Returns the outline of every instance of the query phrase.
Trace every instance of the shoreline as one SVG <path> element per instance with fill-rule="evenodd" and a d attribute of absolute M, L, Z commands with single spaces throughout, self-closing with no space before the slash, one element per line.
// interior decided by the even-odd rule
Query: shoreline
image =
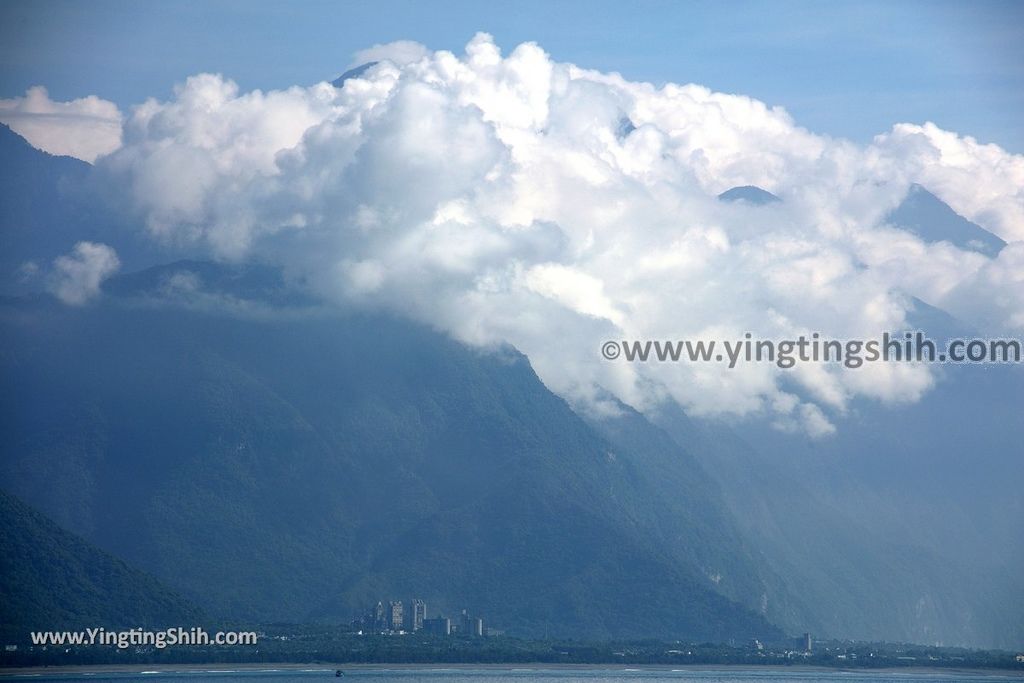
<path fill-rule="evenodd" d="M 504 664 L 488 663 L 343 663 L 313 662 L 309 663 L 165 664 L 122 664 L 62 665 L 0 668 L 0 677 L 55 675 L 61 676 L 109 674 L 172 674 L 269 672 L 333 672 L 339 669 L 348 672 L 361 671 L 411 670 L 434 671 L 556 671 L 673 672 L 761 671 L 828 672 L 851 674 L 919 674 L 995 676 L 1011 679 L 1024 679 L 1024 671 L 1013 669 L 993 669 L 938 667 L 884 667 L 880 668 L 842 667 L 828 667 L 798 664 L 765 664 L 761 665 L 741 664 L 690 664 L 668 665 L 513 663 Z"/>

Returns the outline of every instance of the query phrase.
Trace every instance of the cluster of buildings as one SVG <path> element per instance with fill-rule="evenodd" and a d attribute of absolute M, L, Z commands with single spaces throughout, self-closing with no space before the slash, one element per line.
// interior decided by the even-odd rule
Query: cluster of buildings
<path fill-rule="evenodd" d="M 485 629 L 483 618 L 472 616 L 464 609 L 457 618 L 442 617 L 428 618 L 425 600 L 413 599 L 405 602 L 397 601 L 379 602 L 360 619 L 352 624 L 361 633 L 414 633 L 420 631 L 436 635 L 446 635 L 459 634 L 480 637 L 487 635 L 499 635 L 498 631 Z"/>

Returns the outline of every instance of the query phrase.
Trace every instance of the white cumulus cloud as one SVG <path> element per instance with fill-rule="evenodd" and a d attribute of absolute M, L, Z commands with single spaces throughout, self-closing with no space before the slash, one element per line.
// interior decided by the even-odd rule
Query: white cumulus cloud
<path fill-rule="evenodd" d="M 49 290 L 66 304 L 76 306 L 82 305 L 99 295 L 101 283 L 119 269 L 120 262 L 114 249 L 103 243 L 78 242 L 71 253 L 57 257 L 54 261 L 49 283 Z"/>
<path fill-rule="evenodd" d="M 1011 242 L 1024 236 L 1023 157 L 931 126 L 898 125 L 865 147 L 801 129 L 785 111 L 743 96 L 717 93 L 698 85 L 654 86 L 553 61 L 537 44 L 525 43 L 504 56 L 489 36 L 480 33 L 461 54 L 395 45 L 360 56 L 384 61 L 340 90 L 325 83 L 282 91 L 242 93 L 231 80 L 208 74 L 191 77 L 168 102 L 147 101 L 128 117 L 123 148 L 101 160 L 99 167 L 127 189 L 137 214 L 158 239 L 204 245 L 219 258 L 272 260 L 304 276 L 324 297 L 346 305 L 380 307 L 418 319 L 474 345 L 513 344 L 528 355 L 545 384 L 585 409 L 600 410 L 606 391 L 642 410 L 674 400 L 696 415 L 765 415 L 781 427 L 826 437 L 855 396 L 890 401 L 914 401 L 932 385 L 929 370 L 920 366 L 801 366 L 788 372 L 767 364 L 667 363 L 633 364 L 601 360 L 603 340 L 740 339 L 747 330 L 767 339 L 817 332 L 839 338 L 875 337 L 903 327 L 914 296 L 988 327 L 1024 329 L 1020 247 L 1013 243 L 995 260 L 885 226 L 885 217 L 916 181 Z M 748 183 L 777 193 L 784 201 L 761 207 L 717 201 L 718 192 Z"/>

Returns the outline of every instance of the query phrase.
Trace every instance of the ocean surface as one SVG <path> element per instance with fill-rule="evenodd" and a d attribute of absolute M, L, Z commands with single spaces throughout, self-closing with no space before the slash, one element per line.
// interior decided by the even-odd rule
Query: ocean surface
<path fill-rule="evenodd" d="M 334 668 L 312 667 L 277 669 L 271 667 L 256 669 L 177 669 L 171 667 L 129 672 L 38 672 L 9 675 L 0 672 L 0 681 L 119 681 L 143 681 L 150 683 L 192 683 L 209 680 L 231 683 L 306 683 L 317 680 L 355 680 L 366 683 L 528 683 L 535 681 L 546 683 L 683 683 L 692 681 L 702 683 L 808 683 L 823 682 L 846 683 L 988 683 L 1022 681 L 1024 677 L 1012 673 L 916 672 L 862 672 L 779 669 L 708 669 L 704 670 L 611 668 L 573 669 L 516 668 L 492 669 L 450 668 L 368 668 L 345 670 L 343 678 L 336 677 Z"/>

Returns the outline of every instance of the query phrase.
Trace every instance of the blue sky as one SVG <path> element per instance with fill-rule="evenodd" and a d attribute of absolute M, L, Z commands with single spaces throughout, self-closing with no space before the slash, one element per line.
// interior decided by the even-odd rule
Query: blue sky
<path fill-rule="evenodd" d="M 715 3 L 711 2 L 519 2 L 501 6 L 480 2 L 240 2 L 33 1 L 0 3 L 0 98 L 21 95 L 30 85 L 45 85 L 55 100 L 95 94 L 118 103 L 123 109 L 150 96 L 168 98 L 173 84 L 199 71 L 221 72 L 247 89 L 306 84 L 336 75 L 348 65 L 354 52 L 378 43 L 405 38 L 458 53 L 476 31 L 489 31 L 506 52 L 527 39 L 540 43 L 556 60 L 623 74 L 631 80 L 697 82 L 717 90 L 746 94 L 787 109 L 800 124 L 816 132 L 865 141 L 899 121 L 925 121 L 1024 153 L 1024 2 Z"/>

